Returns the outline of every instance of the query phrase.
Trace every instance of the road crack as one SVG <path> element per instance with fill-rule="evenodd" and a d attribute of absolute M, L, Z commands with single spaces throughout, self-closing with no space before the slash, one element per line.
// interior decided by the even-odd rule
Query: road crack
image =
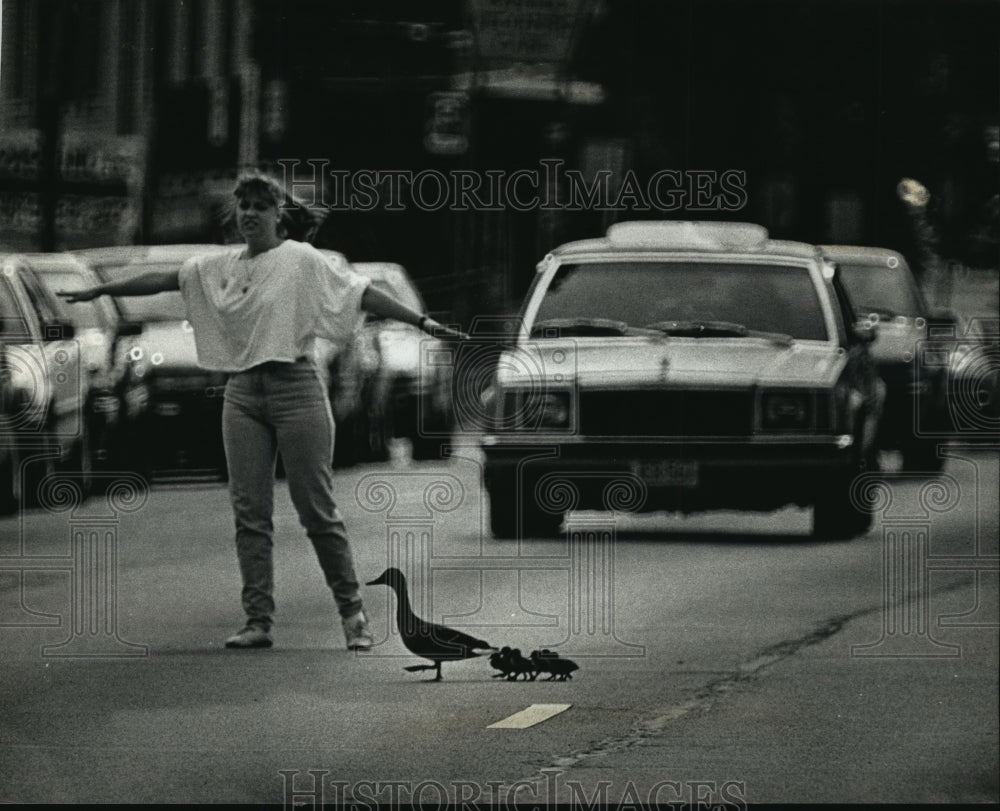
<path fill-rule="evenodd" d="M 706 712 L 719 700 L 735 690 L 744 687 L 757 680 L 772 666 L 795 655 L 805 649 L 830 639 L 852 621 L 884 611 L 882 603 L 848 614 L 838 615 L 826 620 L 809 632 L 797 638 L 781 641 L 764 648 L 726 674 L 710 681 L 695 691 L 691 698 L 681 703 L 656 709 L 651 716 L 639 721 L 625 735 L 599 741 L 584 749 L 553 759 L 534 780 L 543 779 L 545 769 L 566 769 L 577 765 L 584 761 L 627 750 L 659 734 L 673 722 L 693 712 Z M 947 584 L 931 590 L 931 594 L 940 594 L 966 587 L 969 583 L 963 580 Z M 913 595 L 908 595 L 907 599 L 913 599 Z"/>

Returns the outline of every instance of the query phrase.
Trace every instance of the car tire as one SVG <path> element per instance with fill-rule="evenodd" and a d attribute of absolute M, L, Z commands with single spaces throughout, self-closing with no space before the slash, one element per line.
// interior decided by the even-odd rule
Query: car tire
<path fill-rule="evenodd" d="M 413 415 L 412 457 L 415 461 L 438 460 L 442 459 L 442 448 L 450 439 L 455 424 L 448 406 L 439 404 L 436 407 L 431 396 L 426 396 L 422 404 L 422 410 Z"/>
<path fill-rule="evenodd" d="M 412 447 L 412 459 L 415 461 L 432 461 L 441 459 L 442 440 L 438 437 L 414 436 L 411 441 Z"/>
<path fill-rule="evenodd" d="M 361 442 L 359 438 L 358 417 L 350 417 L 335 421 L 334 446 L 332 463 L 335 468 L 351 467 L 359 461 Z"/>
<path fill-rule="evenodd" d="M 384 413 L 366 416 L 365 422 L 367 427 L 366 438 L 364 450 L 366 461 L 379 462 L 387 462 L 391 457 L 391 442 L 394 436 L 391 418 Z"/>
<path fill-rule="evenodd" d="M 907 472 L 938 473 L 944 468 L 945 460 L 938 453 L 938 443 L 928 440 L 911 442 L 901 449 L 902 457 L 902 469 Z"/>
<path fill-rule="evenodd" d="M 848 474 L 837 474 L 831 477 L 814 502 L 813 529 L 813 536 L 819 539 L 830 540 L 848 540 L 866 533 L 873 523 L 872 502 L 866 493 L 852 493 L 854 480 L 861 474 L 878 469 L 877 453 L 873 451 Z"/>
<path fill-rule="evenodd" d="M 533 538 L 545 538 L 558 537 L 563 514 L 554 514 L 540 508 L 534 498 L 534 487 L 523 483 L 519 489 L 507 476 L 508 480 L 492 480 L 487 485 L 490 502 L 490 519 L 491 531 L 496 539 Z"/>
<path fill-rule="evenodd" d="M 443 421 L 434 420 L 429 427 L 428 435 L 421 434 L 418 430 L 412 437 L 412 458 L 416 461 L 433 461 L 442 459 L 442 449 L 447 439 L 445 435 L 447 430 Z"/>
<path fill-rule="evenodd" d="M 3 455 L 0 459 L 0 515 L 10 515 L 16 513 L 21 502 L 20 483 L 19 475 L 20 457 L 16 445 L 12 445 L 3 451 Z"/>
<path fill-rule="evenodd" d="M 81 495 L 85 499 L 91 494 L 94 482 L 89 425 L 84 421 L 81 435 L 72 445 L 69 457 L 62 463 L 58 465 L 56 469 L 75 474 L 75 478 L 80 488 Z"/>
<path fill-rule="evenodd" d="M 495 539 L 511 539 L 517 537 L 517 512 L 514 508 L 514 487 L 504 486 L 496 482 L 486 484 L 490 503 L 489 510 L 491 531 Z"/>
<path fill-rule="evenodd" d="M 21 485 L 20 489 L 21 505 L 26 508 L 34 508 L 42 505 L 41 492 L 41 484 L 49 476 L 55 473 L 57 468 L 57 459 L 54 445 L 47 445 L 38 449 L 37 453 L 32 450 L 21 454 Z"/>
<path fill-rule="evenodd" d="M 133 441 L 130 445 L 127 455 L 126 470 L 139 476 L 148 483 L 152 482 L 154 469 L 153 452 L 148 439 L 133 434 Z"/>

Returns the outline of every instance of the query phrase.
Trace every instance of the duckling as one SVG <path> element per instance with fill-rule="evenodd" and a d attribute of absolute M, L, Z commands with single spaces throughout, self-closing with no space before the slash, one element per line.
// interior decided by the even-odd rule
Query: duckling
<path fill-rule="evenodd" d="M 500 672 L 492 674 L 492 678 L 504 678 L 508 676 L 511 670 L 510 657 L 512 650 L 509 646 L 504 646 L 497 652 L 491 654 L 489 658 L 489 662 L 492 667 Z"/>
<path fill-rule="evenodd" d="M 525 680 L 534 680 L 537 675 L 536 669 L 534 663 L 529 659 L 524 657 L 521 653 L 520 649 L 512 649 L 509 655 L 509 659 L 507 664 L 509 669 L 507 678 L 512 681 L 516 680 L 519 675 Z"/>
<path fill-rule="evenodd" d="M 559 658 L 559 654 L 548 649 L 544 649 L 540 651 L 536 650 L 529 655 L 536 668 L 536 674 L 546 672 L 550 674 L 548 681 L 555 680 L 565 681 L 572 678 L 571 673 L 580 667 L 571 660 Z"/>
<path fill-rule="evenodd" d="M 395 568 L 388 568 L 377 578 L 365 585 L 386 585 L 395 591 L 397 600 L 396 616 L 398 629 L 404 644 L 415 655 L 431 660 L 435 664 L 409 666 L 403 669 L 412 672 L 423 670 L 436 670 L 434 681 L 441 681 L 441 663 L 480 656 L 486 651 L 498 651 L 485 641 L 448 627 L 423 620 L 414 614 L 410 605 L 405 577 L 401 571 Z"/>

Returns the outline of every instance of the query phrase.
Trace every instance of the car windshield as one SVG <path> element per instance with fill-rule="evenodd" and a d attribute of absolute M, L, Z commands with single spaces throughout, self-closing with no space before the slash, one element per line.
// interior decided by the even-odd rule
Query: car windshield
<path fill-rule="evenodd" d="M 716 262 L 630 262 L 566 264 L 560 267 L 547 290 L 535 318 L 535 329 L 545 324 L 563 328 L 563 334 L 621 334 L 648 329 L 676 335 L 738 337 L 759 332 L 782 335 L 803 340 L 828 340 L 828 333 L 817 291 L 806 267 Z"/>
<path fill-rule="evenodd" d="M 0 341 L 5 336 L 10 340 L 22 339 L 30 333 L 29 325 L 16 304 L 14 293 L 4 274 L 0 272 Z"/>
<path fill-rule="evenodd" d="M 126 296 L 117 298 L 118 303 L 124 317 L 129 321 L 144 323 L 149 322 L 176 321 L 186 319 L 186 311 L 183 299 L 179 291 L 169 291 L 149 296 Z M 123 265 L 106 265 L 96 269 L 106 281 L 117 281 L 130 278 L 151 272 L 159 272 L 178 269 L 182 263 L 143 263 Z"/>
<path fill-rule="evenodd" d="M 97 303 L 93 300 L 66 305 L 62 299 L 58 299 L 62 315 L 70 320 L 76 327 L 87 329 L 102 328 L 102 324 Z M 47 270 L 37 274 L 45 286 L 54 293 L 61 291 L 77 291 L 89 286 L 86 280 L 80 274 L 69 271 Z"/>
<path fill-rule="evenodd" d="M 885 316 L 894 317 L 900 315 L 914 317 L 920 315 L 923 309 L 915 291 L 910 270 L 907 266 L 901 264 L 891 267 L 886 264 L 866 264 L 838 263 L 840 274 L 846 290 L 858 315 L 865 315 L 873 312 Z"/>

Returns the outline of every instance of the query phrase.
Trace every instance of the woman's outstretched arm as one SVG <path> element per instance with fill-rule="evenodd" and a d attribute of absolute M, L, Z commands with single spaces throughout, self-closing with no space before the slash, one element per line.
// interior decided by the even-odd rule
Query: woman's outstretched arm
<path fill-rule="evenodd" d="M 76 291 L 58 291 L 58 295 L 64 298 L 70 303 L 91 300 L 102 295 L 121 296 L 138 296 L 151 295 L 162 292 L 179 290 L 179 270 L 166 270 L 146 273 L 129 279 L 107 283 Z"/>
<path fill-rule="evenodd" d="M 361 305 L 362 309 L 382 317 L 395 319 L 418 327 L 422 330 L 437 337 L 462 340 L 468 339 L 468 335 L 445 326 L 430 317 L 417 312 L 385 293 L 377 289 L 373 285 L 369 285 L 362 296 Z"/>

